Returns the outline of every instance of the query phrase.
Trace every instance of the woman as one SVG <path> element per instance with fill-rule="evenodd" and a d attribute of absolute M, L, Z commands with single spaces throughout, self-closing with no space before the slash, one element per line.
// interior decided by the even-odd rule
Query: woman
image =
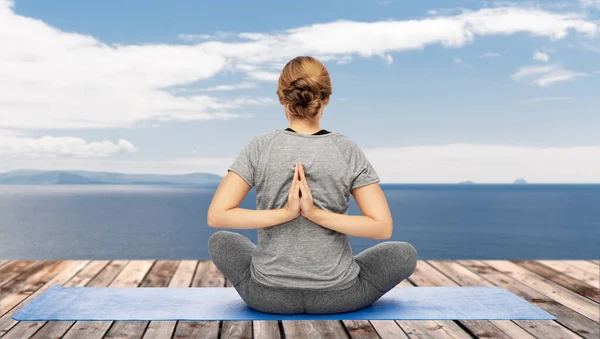
<path fill-rule="evenodd" d="M 407 242 L 392 241 L 382 242 L 354 256 L 348 240 L 348 235 L 379 240 L 390 239 L 392 232 L 392 219 L 388 204 L 379 184 L 379 177 L 358 145 L 338 132 L 331 132 L 321 128 L 319 122 L 332 93 L 330 76 L 324 65 L 313 57 L 299 56 L 288 62 L 282 70 L 278 83 L 277 94 L 290 124 L 288 128 L 260 134 L 251 139 L 235 160 L 217 189 L 208 211 L 207 222 L 213 228 L 258 229 L 258 241 L 256 245 L 239 233 L 218 230 L 209 238 L 208 248 L 211 259 L 215 265 L 232 284 L 246 304 L 257 311 L 284 314 L 310 313 L 317 314 L 348 312 L 368 306 L 413 273 L 417 262 L 417 250 Z M 257 211 L 237 207 L 250 189 L 256 185 Z M 350 193 L 354 197 L 364 216 L 347 215 Z"/>

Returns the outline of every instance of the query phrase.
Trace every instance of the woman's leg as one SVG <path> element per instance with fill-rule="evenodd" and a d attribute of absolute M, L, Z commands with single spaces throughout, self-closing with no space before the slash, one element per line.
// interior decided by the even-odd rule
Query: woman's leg
<path fill-rule="evenodd" d="M 250 276 L 250 266 L 253 252 L 256 247 L 248 238 L 238 233 L 227 231 L 217 231 L 208 239 L 208 250 L 210 258 L 218 269 L 233 286 L 239 285 L 245 279 Z"/>
<path fill-rule="evenodd" d="M 372 286 L 365 280 L 358 278 L 354 284 L 349 287 L 339 290 L 319 289 L 321 290 L 307 290 L 305 293 L 305 313 L 312 314 L 325 314 L 351 312 L 369 306 L 380 298 L 384 294 Z"/>
<path fill-rule="evenodd" d="M 417 250 L 407 242 L 389 241 L 375 245 L 355 256 L 355 260 L 361 268 L 356 284 L 341 290 L 317 290 L 307 292 L 305 312 L 312 314 L 321 314 L 338 313 L 354 311 L 371 305 L 402 281 L 410 276 L 416 267 L 417 259 Z"/>
<path fill-rule="evenodd" d="M 292 288 L 284 288 L 265 286 L 255 281 L 250 277 L 241 283 L 237 288 L 238 292 L 246 304 L 251 308 L 260 312 L 275 314 L 299 314 L 304 313 L 304 291 Z"/>
<path fill-rule="evenodd" d="M 302 291 L 297 291 L 293 289 L 282 289 L 265 286 L 257 283 L 251 278 L 250 265 L 251 265 L 252 253 L 256 247 L 248 238 L 238 233 L 227 231 L 217 231 L 210 238 L 208 242 L 208 249 L 210 257 L 214 264 L 231 283 L 245 303 L 250 307 L 258 311 L 269 313 L 292 314 L 303 313 L 304 308 Z"/>
<path fill-rule="evenodd" d="M 398 241 L 387 241 L 378 244 L 363 251 L 355 256 L 355 260 L 359 265 L 361 269 L 359 274 L 360 278 L 367 281 L 380 291 L 386 293 L 411 275 L 416 268 L 418 256 L 417 250 L 410 243 Z"/>

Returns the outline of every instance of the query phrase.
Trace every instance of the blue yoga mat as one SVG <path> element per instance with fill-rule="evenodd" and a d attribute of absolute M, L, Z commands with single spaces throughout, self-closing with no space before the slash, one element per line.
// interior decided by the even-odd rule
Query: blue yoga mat
<path fill-rule="evenodd" d="M 293 315 L 264 313 L 248 307 L 234 288 L 210 287 L 186 288 L 165 288 L 143 287 L 139 288 L 111 287 L 106 288 L 94 287 L 63 287 L 55 285 L 30 302 L 11 317 L 18 321 L 123 321 L 144 320 L 148 321 L 167 320 L 365 320 L 506 320 L 553 320 L 557 318 L 510 292 L 497 286 L 435 287 L 394 288 L 370 306 L 351 312 L 331 314 L 297 314 Z"/>

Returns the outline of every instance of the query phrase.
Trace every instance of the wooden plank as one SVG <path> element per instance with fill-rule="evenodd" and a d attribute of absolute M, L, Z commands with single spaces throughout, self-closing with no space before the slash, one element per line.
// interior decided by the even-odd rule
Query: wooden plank
<path fill-rule="evenodd" d="M 597 265 L 600 265 L 600 260 L 588 260 L 588 261 Z"/>
<path fill-rule="evenodd" d="M 281 323 L 284 334 L 284 338 L 349 338 L 349 336 L 346 332 L 343 322 L 336 320 L 323 320 L 319 321 L 309 320 L 283 320 Z"/>
<path fill-rule="evenodd" d="M 560 272 L 570 277 L 578 280 L 588 285 L 596 288 L 600 286 L 599 273 L 592 274 L 582 270 L 570 264 L 565 261 L 553 260 L 538 260 L 536 261 L 525 261 L 527 262 L 536 263 L 534 262 L 540 263 L 546 266 L 551 268 L 556 271 Z"/>
<path fill-rule="evenodd" d="M 597 339 L 600 334 L 600 330 L 596 323 L 578 313 L 548 297 L 527 285 L 516 280 L 512 277 L 501 272 L 481 261 L 471 260 L 456 260 L 457 263 L 497 286 L 501 287 L 509 291 L 551 314 L 559 318 L 554 321 L 530 320 L 512 320 L 517 324 L 538 338 L 558 339 L 559 338 L 578 338 L 577 333 L 585 338 L 593 338 Z"/>
<path fill-rule="evenodd" d="M 63 285 L 66 287 L 80 287 L 89 286 L 90 282 L 102 272 L 105 271 L 111 267 L 117 266 L 122 269 L 126 263 L 126 261 L 120 262 L 112 262 L 106 260 L 102 261 L 91 261 L 85 268 L 66 283 Z M 73 321 L 53 321 L 49 322 L 45 322 L 41 327 L 32 337 L 36 339 L 51 338 L 59 338 L 63 336 L 75 322 Z"/>
<path fill-rule="evenodd" d="M 574 278 L 558 271 L 546 265 L 536 261 L 510 261 L 534 273 L 570 290 L 591 300 L 596 302 L 600 301 L 599 294 L 599 289 Z"/>
<path fill-rule="evenodd" d="M 91 287 L 106 287 L 110 285 L 125 269 L 130 264 L 130 260 L 114 260 L 109 263 L 103 270 L 90 281 L 88 282 L 86 286 Z"/>
<path fill-rule="evenodd" d="M 0 268 L 6 264 L 10 262 L 10 260 L 0 260 Z"/>
<path fill-rule="evenodd" d="M 253 338 L 253 321 L 222 321 L 220 338 L 224 339 L 237 338 Z M 225 288 L 233 288 L 232 284 L 223 275 L 225 282 Z M 278 329 L 277 321 L 274 321 L 275 325 Z M 222 271 L 218 273 L 222 275 Z"/>
<path fill-rule="evenodd" d="M 28 296 L 33 293 L 57 275 L 62 270 L 73 264 L 73 261 L 45 261 L 40 264 L 28 269 L 10 281 L 3 285 L 1 289 L 4 296 L 0 301 L 0 314 L 4 315 Z"/>
<path fill-rule="evenodd" d="M 19 323 L 13 319 L 11 317 L 31 301 L 39 296 L 49 288 L 55 285 L 61 285 L 69 280 L 89 263 L 89 261 L 65 261 L 66 266 L 62 266 L 64 269 L 53 278 L 49 280 L 42 286 L 29 295 L 21 294 L 17 294 L 13 300 L 18 304 L 0 318 L 0 337 L 6 334 Z"/>
<path fill-rule="evenodd" d="M 400 339 L 404 336 L 411 338 L 453 338 L 452 331 L 448 332 L 446 329 L 446 325 L 451 326 L 457 326 L 454 322 L 450 321 L 449 322 L 430 320 L 379 320 L 378 322 L 384 322 L 386 327 L 384 333 L 388 332 L 400 334 Z M 409 277 L 409 279 L 403 281 L 394 288 L 415 288 Z M 397 325 L 401 332 L 398 332 L 392 325 Z M 374 320 L 369 321 L 375 326 Z M 417 267 L 421 265 L 419 260 Z M 375 327 L 377 331 L 379 331 L 377 327 Z"/>
<path fill-rule="evenodd" d="M 36 334 L 38 338 L 50 338 L 54 336 L 48 334 L 47 330 L 40 332 L 39 330 L 48 323 L 44 321 L 34 322 L 28 322 L 19 322 L 4 338 L 29 338 L 35 334 Z M 92 262 L 88 262 L 83 269 L 79 271 L 74 275 L 64 284 L 60 284 L 66 287 L 75 286 L 80 286 L 77 284 L 86 278 L 90 279 L 100 271 L 108 262 L 106 261 L 100 262 L 94 261 Z"/>
<path fill-rule="evenodd" d="M 396 320 L 395 321 L 410 338 L 470 338 L 472 337 L 455 322 L 451 320 Z M 417 265 L 413 273 L 408 279 L 401 282 L 396 288 L 418 288 L 419 275 L 423 275 L 423 270 L 426 264 L 423 260 L 418 260 Z"/>
<path fill-rule="evenodd" d="M 155 261 L 135 261 L 130 261 L 109 285 L 109 287 L 137 287 L 151 268 Z M 97 338 L 102 338 L 113 322 L 111 321 L 77 321 L 66 333 L 63 338 L 69 339 L 74 338 L 90 339 Z"/>
<path fill-rule="evenodd" d="M 493 283 L 476 274 L 452 260 L 438 260 L 436 261 L 427 261 L 432 267 L 454 281 L 461 286 L 494 286 Z M 517 323 L 510 320 L 491 320 L 490 322 L 511 338 L 522 338 L 527 339 L 536 338 Z M 537 325 L 540 326 L 544 326 L 544 321 L 539 321 Z M 479 333 L 479 336 L 484 337 L 488 337 L 483 333 Z"/>
<path fill-rule="evenodd" d="M 0 286 L 3 286 L 21 274 L 27 274 L 27 270 L 39 265 L 42 264 L 42 261 L 28 261 L 22 260 L 24 261 L 18 260 L 20 261 L 13 261 L 7 264 L 0 268 Z"/>
<path fill-rule="evenodd" d="M 122 261 L 110 261 L 107 265 L 105 261 L 94 261 L 83 271 L 68 282 L 65 286 L 84 287 L 82 286 L 93 287 L 105 287 L 110 284 L 129 262 L 129 261 L 124 260 Z M 73 321 L 55 321 L 51 322 L 47 322 L 32 338 L 35 339 L 56 338 L 60 338 L 76 323 Z"/>
<path fill-rule="evenodd" d="M 565 260 L 564 262 L 585 272 L 594 276 L 598 276 L 600 274 L 599 272 L 599 268 L 598 266 L 588 262 L 589 261 L 581 260 Z M 596 282 L 598 282 L 597 279 Z"/>
<path fill-rule="evenodd" d="M 395 321 L 391 320 L 371 320 L 369 321 L 379 336 L 383 339 L 408 339 L 409 337 Z"/>
<path fill-rule="evenodd" d="M 194 260 L 187 260 L 180 262 L 175 273 L 169 283 L 168 287 L 190 287 L 198 261 Z M 177 321 L 151 321 L 146 330 L 143 336 L 143 339 L 154 339 L 171 338 L 175 328 Z"/>
<path fill-rule="evenodd" d="M 392 320 L 386 321 L 382 320 L 360 321 L 356 321 L 342 320 L 341 323 L 348 333 L 342 332 L 338 321 L 330 321 L 320 324 L 314 321 L 291 321 L 285 320 L 281 322 L 284 328 L 285 338 L 292 337 L 297 337 L 302 338 L 304 332 L 307 332 L 306 337 L 327 336 L 345 338 L 349 337 L 354 338 L 408 338 L 408 337 L 398 323 Z M 415 331 L 424 330 L 429 331 L 432 327 L 427 328 L 427 321 L 414 321 Z M 405 280 L 397 286 L 411 287 L 414 286 Z M 435 323 L 433 327 L 435 327 L 439 330 L 446 331 L 445 327 Z M 406 321 L 405 326 L 410 327 L 411 321 Z M 446 338 L 446 336 L 437 336 L 440 338 Z M 463 338 L 470 338 L 468 335 Z M 434 323 L 430 321 L 429 325 Z"/>
<path fill-rule="evenodd" d="M 179 261 L 157 261 L 152 267 L 141 283 L 139 288 L 150 287 L 167 287 L 177 268 Z M 115 321 L 103 338 L 111 339 L 118 338 L 138 339 L 142 337 L 148 325 L 149 321 Z"/>
<path fill-rule="evenodd" d="M 318 321 L 300 320 L 299 321 L 283 320 L 282 323 L 286 339 L 299 338 L 349 338 L 344 329 L 344 327 L 340 321 L 336 320 L 322 320 Z"/>
<path fill-rule="evenodd" d="M 403 339 L 410 338 L 404 330 L 411 331 L 420 331 L 410 325 L 420 323 L 416 321 L 406 321 L 384 320 L 369 320 L 369 321 L 379 336 L 383 339 L 392 339 L 396 338 Z M 408 280 L 404 280 L 394 288 L 407 288 L 414 287 L 412 283 Z M 427 321 L 420 321 L 422 328 L 426 328 Z M 429 324 L 436 326 L 433 322 L 429 321 Z M 413 333 L 413 337 L 420 337 Z M 430 336 L 422 336 L 424 338 Z"/>
<path fill-rule="evenodd" d="M 254 321 L 222 321 L 220 338 L 249 338 L 278 339 L 282 338 L 282 334 L 280 333 L 279 322 L 275 320 L 258 320 Z M 225 288 L 233 288 L 233 286 L 229 280 L 225 278 Z"/>
<path fill-rule="evenodd" d="M 391 325 L 393 323 L 397 324 L 406 337 L 413 338 L 431 339 L 442 338 L 471 338 L 471 336 L 464 336 L 468 333 L 459 331 L 460 327 L 455 322 L 451 321 L 423 320 L 393 320 L 395 321 L 389 321 L 388 329 L 394 329 Z M 411 280 L 412 275 L 408 280 L 403 281 L 394 288 L 415 288 L 414 284 Z M 418 261 L 417 266 L 418 267 L 422 265 L 422 261 Z M 402 338 L 403 334 L 399 337 Z"/>
<path fill-rule="evenodd" d="M 482 262 L 529 286 L 535 289 L 562 304 L 576 311 L 594 321 L 597 322 L 600 317 L 600 312 L 597 303 L 587 298 L 581 296 L 570 290 L 559 285 L 509 261 L 503 260 L 482 261 Z"/>
<path fill-rule="evenodd" d="M 351 338 L 356 339 L 379 339 L 380 337 L 375 329 L 372 325 L 368 320 L 342 320 L 343 325 Z"/>
<path fill-rule="evenodd" d="M 220 325 L 221 321 L 215 320 L 210 321 L 177 321 L 174 334 L 172 339 L 197 338 L 218 338 Z M 192 287 L 224 287 L 225 280 L 221 273 L 216 267 L 212 261 L 208 260 L 203 260 L 198 262 L 195 275 L 192 282 Z"/>
<path fill-rule="evenodd" d="M 254 320 L 253 323 L 253 332 L 254 338 L 267 339 L 279 339 L 283 338 L 281 334 L 280 325 L 279 321 L 261 320 Z"/>
<path fill-rule="evenodd" d="M 427 261 L 423 261 L 418 270 L 416 270 L 411 277 L 411 280 L 419 286 L 459 286 L 459 284 L 435 268 Z M 464 328 L 465 328 L 476 336 L 490 336 L 496 338 L 501 338 L 510 339 L 510 337 L 490 321 L 480 320 L 476 321 L 470 320 L 454 320 Z M 518 327 L 517 325 L 513 323 L 514 327 Z"/>

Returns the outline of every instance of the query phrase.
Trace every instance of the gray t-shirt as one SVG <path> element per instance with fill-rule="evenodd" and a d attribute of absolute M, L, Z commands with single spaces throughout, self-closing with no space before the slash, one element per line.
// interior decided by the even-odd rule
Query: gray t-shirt
<path fill-rule="evenodd" d="M 242 150 L 228 170 L 237 173 L 252 187 L 256 187 L 256 205 L 258 210 L 277 209 L 286 206 L 288 191 L 292 182 L 296 161 L 303 164 L 306 178 L 312 193 L 315 206 L 321 209 L 341 214 L 347 214 L 351 189 L 381 181 L 378 175 L 358 145 L 337 131 L 326 134 L 304 134 L 278 129 L 254 136 Z M 350 286 L 356 278 L 360 269 L 354 259 L 348 236 L 319 225 L 300 215 L 291 221 L 265 228 L 258 228 L 258 242 L 252 258 L 251 276 L 254 280 L 267 286 L 308 289 L 340 289 Z"/>

